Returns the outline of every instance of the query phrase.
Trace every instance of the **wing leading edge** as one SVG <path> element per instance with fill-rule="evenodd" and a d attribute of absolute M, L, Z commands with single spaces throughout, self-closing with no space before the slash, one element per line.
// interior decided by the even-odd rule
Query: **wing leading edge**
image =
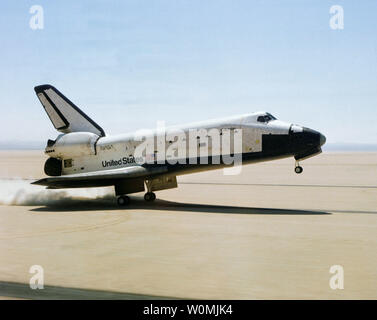
<path fill-rule="evenodd" d="M 68 188 L 91 187 L 109 186 L 114 185 L 117 181 L 130 179 L 141 178 L 145 179 L 149 177 L 165 173 L 168 171 L 166 166 L 154 167 L 134 166 L 130 167 L 106 170 L 74 174 L 46 178 L 38 180 L 31 184 L 46 186 L 51 189 Z"/>

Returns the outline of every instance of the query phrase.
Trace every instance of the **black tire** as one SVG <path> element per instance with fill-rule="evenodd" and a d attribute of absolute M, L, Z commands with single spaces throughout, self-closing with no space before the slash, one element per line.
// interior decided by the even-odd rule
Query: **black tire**
<path fill-rule="evenodd" d="M 117 204 L 120 206 L 125 206 L 129 204 L 130 202 L 130 198 L 127 196 L 121 196 L 117 198 Z"/>
<path fill-rule="evenodd" d="M 303 172 L 303 168 L 301 166 L 297 166 L 296 168 L 295 166 L 295 173 L 300 174 Z"/>
<path fill-rule="evenodd" d="M 144 200 L 148 202 L 151 202 L 155 200 L 156 198 L 156 197 L 155 193 L 151 192 L 147 192 L 144 196 Z"/>

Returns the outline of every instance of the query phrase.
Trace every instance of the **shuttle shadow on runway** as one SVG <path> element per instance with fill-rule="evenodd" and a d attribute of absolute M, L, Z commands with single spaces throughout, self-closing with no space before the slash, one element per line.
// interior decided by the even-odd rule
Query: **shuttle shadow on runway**
<path fill-rule="evenodd" d="M 246 207 L 236 206 L 214 205 L 176 202 L 158 199 L 154 202 L 145 202 L 142 198 L 132 197 L 131 200 L 131 204 L 125 207 L 118 207 L 115 201 L 98 199 L 96 200 L 79 200 L 81 199 L 58 200 L 43 207 L 35 208 L 31 209 L 31 211 L 38 212 L 52 212 L 87 211 L 110 210 L 122 210 L 126 211 L 133 210 L 142 210 L 171 211 L 194 212 L 216 213 L 223 214 L 248 214 L 271 215 L 327 215 L 332 213 L 316 210 L 285 209 L 273 208 L 266 208 Z"/>
<path fill-rule="evenodd" d="M 29 284 L 12 282 L 0 281 L 0 296 L 6 297 L 26 299 L 45 300 L 47 299 L 52 300 L 65 300 L 69 299 L 80 300 L 99 300 L 97 299 L 106 300 L 152 300 L 176 300 L 180 298 L 165 297 L 149 295 L 129 293 L 95 290 L 90 289 L 74 288 L 45 285 L 43 289 L 36 289 L 34 290 L 30 288 Z"/>

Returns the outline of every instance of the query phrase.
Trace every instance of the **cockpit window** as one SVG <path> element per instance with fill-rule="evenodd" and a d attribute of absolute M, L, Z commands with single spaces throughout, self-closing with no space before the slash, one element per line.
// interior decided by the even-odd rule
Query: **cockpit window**
<path fill-rule="evenodd" d="M 257 120 L 258 122 L 262 122 L 263 123 L 268 122 L 272 120 L 276 120 L 276 118 L 275 117 L 268 113 L 265 114 L 267 115 L 259 116 L 258 116 Z"/>

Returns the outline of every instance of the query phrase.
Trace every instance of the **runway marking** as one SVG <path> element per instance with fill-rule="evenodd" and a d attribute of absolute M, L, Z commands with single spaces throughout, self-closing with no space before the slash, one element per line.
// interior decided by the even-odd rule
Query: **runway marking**
<path fill-rule="evenodd" d="M 0 240 L 12 239 L 25 238 L 44 236 L 59 233 L 61 234 L 79 232 L 93 230 L 107 227 L 122 223 L 126 220 L 128 220 L 129 216 L 122 216 L 121 218 L 105 223 L 99 224 L 79 226 L 80 227 L 71 228 L 51 229 L 43 231 L 33 232 L 35 233 L 15 234 L 4 234 L 0 236 Z"/>
<path fill-rule="evenodd" d="M 303 185 L 297 184 L 274 184 L 252 183 L 232 183 L 212 182 L 178 182 L 178 184 L 205 185 L 224 185 L 245 186 L 252 186 L 285 187 L 305 187 L 332 188 L 354 188 L 361 189 L 365 188 L 370 189 L 377 189 L 377 186 L 370 186 L 348 185 L 307 185 L 301 184 Z"/>
<path fill-rule="evenodd" d="M 330 212 L 335 213 L 349 213 L 353 214 L 351 213 L 362 214 L 377 214 L 377 211 L 372 211 L 356 210 L 340 210 L 342 209 L 337 210 L 333 210 L 330 209 L 326 211 Z"/>

